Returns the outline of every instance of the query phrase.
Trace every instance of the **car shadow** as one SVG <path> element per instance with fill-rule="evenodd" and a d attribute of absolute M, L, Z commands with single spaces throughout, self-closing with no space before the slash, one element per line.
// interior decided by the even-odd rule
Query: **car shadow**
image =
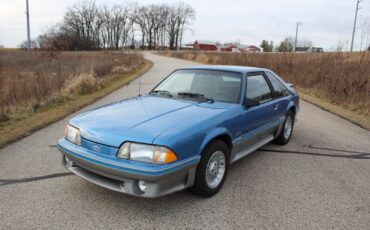
<path fill-rule="evenodd" d="M 353 151 L 349 150 L 336 149 L 328 148 L 324 148 L 312 146 L 303 146 L 312 149 L 320 150 L 325 151 L 337 153 L 340 152 L 345 153 L 349 153 L 347 154 L 334 154 L 330 153 L 314 152 L 310 151 L 292 150 L 283 150 L 269 149 L 263 148 L 256 151 L 260 152 L 281 153 L 284 154 L 293 154 L 306 155 L 324 157 L 342 158 L 349 159 L 370 159 L 370 153 L 366 152 Z"/>

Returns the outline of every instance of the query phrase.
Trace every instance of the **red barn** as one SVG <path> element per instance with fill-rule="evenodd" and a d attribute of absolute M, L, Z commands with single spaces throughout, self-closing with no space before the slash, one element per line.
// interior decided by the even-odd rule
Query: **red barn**
<path fill-rule="evenodd" d="M 229 45 L 225 45 L 217 47 L 219 48 L 219 51 L 224 52 L 231 52 L 238 48 L 236 45 L 232 45 L 233 44 Z"/>
<path fill-rule="evenodd" d="M 212 51 L 217 51 L 218 49 L 218 48 L 215 42 L 211 41 L 202 40 L 199 40 L 195 41 L 193 45 L 193 49 L 197 50 Z"/>

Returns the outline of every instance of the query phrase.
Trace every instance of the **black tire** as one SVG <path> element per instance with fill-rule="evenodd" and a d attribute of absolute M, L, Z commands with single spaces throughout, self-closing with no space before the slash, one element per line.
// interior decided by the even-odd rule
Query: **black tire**
<path fill-rule="evenodd" d="M 206 148 L 203 153 L 200 161 L 197 167 L 194 185 L 191 189 L 192 193 L 204 197 L 210 197 L 216 194 L 220 190 L 223 185 L 227 175 L 229 163 L 229 159 L 230 151 L 227 145 L 223 141 L 219 140 L 215 140 L 210 143 Z M 225 158 L 225 170 L 221 182 L 217 186 L 213 188 L 207 185 L 206 176 L 207 165 L 212 155 L 219 151 L 223 153 Z"/>
<path fill-rule="evenodd" d="M 289 110 L 287 114 L 287 116 L 284 122 L 281 130 L 279 136 L 278 135 L 274 141 L 274 143 L 281 145 L 286 145 L 290 140 L 293 132 L 294 126 L 295 115 L 293 111 L 291 110 Z M 291 130 L 289 136 L 286 136 L 285 134 L 286 124 L 289 118 L 290 119 L 291 119 L 292 124 L 291 126 Z"/>

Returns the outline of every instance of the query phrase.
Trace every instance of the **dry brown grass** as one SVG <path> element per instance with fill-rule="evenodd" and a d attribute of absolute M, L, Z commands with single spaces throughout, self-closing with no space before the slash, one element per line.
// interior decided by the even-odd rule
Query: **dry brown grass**
<path fill-rule="evenodd" d="M 120 88 L 151 68 L 152 63 L 146 60 L 145 63 L 130 73 L 117 75 L 115 78 L 111 78 L 109 81 L 105 81 L 101 87 L 93 93 L 84 95 L 76 94 L 64 99 L 58 103 L 51 104 L 40 108 L 35 112 L 26 112 L 14 114 L 10 120 L 5 122 L 0 122 L 0 148 L 14 141 L 24 137 L 41 128 L 56 121 L 57 121 L 87 105 L 88 105 L 110 93 Z"/>
<path fill-rule="evenodd" d="M 213 53 L 209 52 L 205 53 L 193 52 L 167 52 L 168 56 L 190 60 L 208 64 L 236 65 L 261 67 L 270 69 L 282 76 L 285 80 L 294 84 L 306 94 L 320 98 L 333 104 L 365 116 L 370 116 L 370 53 L 333 53 L 311 54 L 275 53 L 248 54 L 226 53 Z"/>
<path fill-rule="evenodd" d="M 143 63 L 144 59 L 141 55 L 132 53 L 128 54 L 124 54 L 121 52 L 63 52 L 57 53 L 27 52 L 19 50 L 0 50 L 0 120 L 5 120 L 13 115 L 17 113 L 30 111 L 34 112 L 41 107 L 57 103 L 73 94 L 87 94 L 99 89 L 102 83 L 113 75 L 129 73 Z"/>
<path fill-rule="evenodd" d="M 141 55 L 136 54 L 108 53 L 101 52 L 59 53 L 57 59 L 46 57 L 41 53 L 34 53 L 29 54 L 15 50 L 11 50 L 11 54 L 7 53 L 8 60 L 6 60 L 3 51 L 0 50 L 0 62 L 3 66 L 0 77 L 0 106 L 2 113 L 0 113 L 0 147 L 26 136 L 39 129 L 68 115 L 110 93 L 128 83 L 144 71 L 148 70 L 153 65 L 149 61 L 145 61 Z M 4 75 L 4 69 L 11 70 L 16 73 L 16 69 L 9 66 L 17 66 L 12 58 L 18 58 L 19 62 L 18 74 L 12 75 Z M 95 72 L 96 68 L 109 69 L 108 74 L 104 76 Z M 64 70 L 59 73 L 55 69 L 61 68 L 62 65 Z M 36 72 L 40 68 L 45 70 L 42 72 Z M 23 55 L 30 55 L 25 57 L 20 57 Z"/>

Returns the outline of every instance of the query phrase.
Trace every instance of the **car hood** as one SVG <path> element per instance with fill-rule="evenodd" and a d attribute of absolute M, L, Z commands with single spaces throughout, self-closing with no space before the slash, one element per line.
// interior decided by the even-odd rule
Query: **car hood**
<path fill-rule="evenodd" d="M 70 124 L 80 128 L 82 138 L 99 143 L 111 146 L 118 147 L 125 141 L 130 141 L 146 143 L 153 143 L 156 137 L 165 131 L 175 126 L 186 118 L 190 113 L 196 114 L 197 109 L 219 111 L 220 109 L 209 108 L 202 106 L 196 102 L 177 100 L 155 96 L 143 96 L 141 97 L 136 97 L 103 106 L 80 115 L 70 120 Z M 213 116 L 211 111 L 208 115 Z"/>

